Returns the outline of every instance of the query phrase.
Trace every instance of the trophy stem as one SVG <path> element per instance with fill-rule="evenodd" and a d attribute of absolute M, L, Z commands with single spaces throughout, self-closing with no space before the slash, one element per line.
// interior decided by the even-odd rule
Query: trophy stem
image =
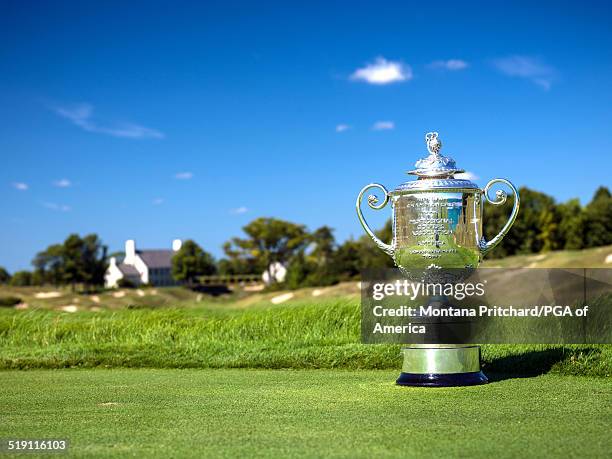
<path fill-rule="evenodd" d="M 461 386 L 484 384 L 489 381 L 480 368 L 480 346 L 469 344 L 413 344 L 402 348 L 404 359 L 401 373 L 397 381 L 397 385 L 436 387 Z M 452 305 L 448 297 L 444 295 L 434 295 L 429 298 L 428 305 L 438 308 L 445 308 Z"/>

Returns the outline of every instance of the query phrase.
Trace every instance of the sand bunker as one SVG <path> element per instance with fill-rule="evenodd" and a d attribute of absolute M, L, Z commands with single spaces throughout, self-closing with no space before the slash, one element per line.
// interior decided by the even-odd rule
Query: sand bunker
<path fill-rule="evenodd" d="M 45 299 L 56 298 L 62 296 L 62 293 L 58 291 L 52 291 L 48 292 L 40 292 L 35 294 L 35 298 L 40 299 Z"/>
<path fill-rule="evenodd" d="M 272 298 L 271 301 L 274 304 L 280 304 L 289 300 L 293 298 L 294 297 L 294 293 L 289 292 L 284 294 L 279 295 Z"/>

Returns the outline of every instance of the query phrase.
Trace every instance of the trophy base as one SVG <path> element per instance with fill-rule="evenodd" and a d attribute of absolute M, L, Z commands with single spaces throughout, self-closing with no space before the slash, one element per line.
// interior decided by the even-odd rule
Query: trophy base
<path fill-rule="evenodd" d="M 437 387 L 443 387 L 466 386 L 487 384 L 488 380 L 482 371 L 477 372 L 448 374 L 421 374 L 401 373 L 396 382 L 397 385 L 404 386 Z"/>
<path fill-rule="evenodd" d="M 395 383 L 402 386 L 444 387 L 478 385 L 488 383 L 488 379 L 480 369 L 480 346 L 446 345 L 414 345 L 403 349 L 404 361 L 402 368 L 402 372 Z"/>

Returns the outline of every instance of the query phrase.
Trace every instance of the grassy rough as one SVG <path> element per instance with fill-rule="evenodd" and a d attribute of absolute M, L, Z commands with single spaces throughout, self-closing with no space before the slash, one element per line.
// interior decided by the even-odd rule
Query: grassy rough
<path fill-rule="evenodd" d="M 600 247 L 580 250 L 570 250 L 554 251 L 537 254 L 519 255 L 497 259 L 493 259 L 489 258 L 484 260 L 482 267 L 499 267 L 516 268 L 516 267 L 531 268 L 610 268 L 610 264 L 606 261 L 608 256 L 612 253 L 612 246 L 604 246 Z"/>
<path fill-rule="evenodd" d="M 440 457 L 506 458 L 521 457 L 609 457 L 612 446 L 609 428 L 612 421 L 612 389 L 608 381 L 598 378 L 581 378 L 547 375 L 538 377 L 503 380 L 484 386 L 457 388 L 403 388 L 392 385 L 397 371 L 175 370 L 122 370 L 9 371 L 0 373 L 4 387 L 20 389 L 0 391 L 0 438 L 67 437 L 70 442 L 69 457 L 347 457 L 353 458 Z"/>
<path fill-rule="evenodd" d="M 360 310 L 357 300 L 328 300 L 315 303 L 311 301 L 274 307 L 254 307 L 244 310 L 230 309 L 214 305 L 175 309 L 146 309 L 69 313 L 44 310 L 0 310 L 0 369 L 15 369 L 85 367 L 216 368 L 259 368 L 276 369 L 287 368 L 398 369 L 402 363 L 398 345 L 361 345 L 359 335 Z M 484 369 L 490 372 L 530 376 L 549 372 L 568 375 L 605 376 L 612 374 L 612 346 L 582 345 L 576 346 L 488 345 L 483 347 Z"/>

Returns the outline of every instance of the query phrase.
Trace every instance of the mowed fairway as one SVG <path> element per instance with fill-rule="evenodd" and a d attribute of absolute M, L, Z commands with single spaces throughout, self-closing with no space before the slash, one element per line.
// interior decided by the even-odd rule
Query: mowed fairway
<path fill-rule="evenodd" d="M 397 387 L 393 383 L 397 371 L 209 369 L 205 370 L 151 369 L 2 371 L 0 437 L 67 437 L 70 441 L 70 455 L 81 457 L 323 457 L 523 457 L 527 456 L 588 457 L 608 457 L 612 447 L 612 387 L 608 379 L 551 375 L 530 378 L 502 379 L 485 386 L 435 389 Z"/>

